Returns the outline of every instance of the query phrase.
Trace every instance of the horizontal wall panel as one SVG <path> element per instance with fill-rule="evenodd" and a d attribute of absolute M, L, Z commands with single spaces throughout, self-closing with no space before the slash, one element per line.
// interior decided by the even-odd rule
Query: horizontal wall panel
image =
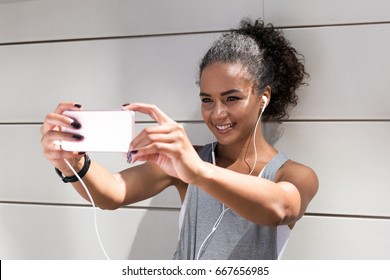
<path fill-rule="evenodd" d="M 100 247 L 94 225 L 93 208 L 50 206 L 14 205 L 0 204 L 0 258 L 9 260 L 16 259 L 57 259 L 62 260 L 71 259 L 75 260 L 90 259 L 106 259 Z M 110 259 L 122 260 L 129 259 L 172 259 L 176 248 L 178 232 L 178 212 L 174 211 L 123 209 L 113 211 L 97 211 L 97 222 L 102 243 Z"/>
<path fill-rule="evenodd" d="M 290 239 L 282 259 L 317 260 L 390 260 L 390 241 L 389 237 L 390 233 L 390 220 L 372 219 L 345 218 L 325 217 L 311 217 L 305 216 L 296 225 L 292 232 Z"/>
<path fill-rule="evenodd" d="M 390 205 L 388 201 L 390 194 L 390 184 L 388 178 L 388 173 L 390 169 L 390 163 L 388 159 L 390 152 L 390 146 L 387 141 L 390 137 L 390 122 L 311 122 L 305 123 L 295 122 L 280 125 L 272 124 L 268 125 L 267 132 L 275 137 L 272 141 L 278 149 L 285 151 L 288 156 L 297 161 L 312 167 L 316 172 L 319 178 L 320 185 L 318 193 L 308 208 L 308 212 L 365 215 L 374 215 L 390 217 Z M 281 135 L 283 136 L 276 140 Z"/>
<path fill-rule="evenodd" d="M 72 100 L 83 104 L 86 109 L 106 109 L 119 108 L 121 104 L 129 102 L 140 102 L 155 103 L 175 120 L 200 120 L 198 88 L 196 84 L 199 59 L 219 34 L 204 34 L 116 40 L 11 46 L 0 47 L 0 60 L 2 64 L 0 71 L 0 88 L 2 99 L 0 106 L 0 122 L 41 122 L 46 114 L 52 111 L 58 102 Z M 299 92 L 300 98 L 299 105 L 291 112 L 291 119 L 390 119 L 389 76 L 390 54 L 387 50 L 390 46 L 390 36 L 383 36 L 390 33 L 390 25 L 385 25 L 325 28 L 314 28 L 286 30 L 285 34 L 306 58 L 307 70 L 311 76 L 308 87 L 302 87 Z M 136 120 L 151 120 L 147 116 L 139 115 Z"/>
<path fill-rule="evenodd" d="M 390 21 L 390 15 L 388 12 L 390 9 L 390 2 L 386 0 L 332 0 L 328 1 L 320 0 L 264 0 L 264 12 L 265 20 L 272 23 L 277 26 L 296 26 L 315 25 L 338 24 L 368 23 L 377 22 Z"/>
<path fill-rule="evenodd" d="M 198 86 L 196 85 L 199 61 L 218 34 L 208 34 L 206 35 L 190 35 L 125 39 L 101 41 L 75 42 L 10 46 L 0 46 L 0 60 L 2 64 L 0 71 L 0 89 L 2 100 L 0 104 L 0 122 L 41 122 L 46 114 L 54 110 L 59 101 L 75 101 L 84 105 L 85 109 L 107 109 L 120 108 L 123 103 L 136 102 L 156 103 L 173 118 L 182 120 L 191 119 L 200 119 L 199 107 L 200 103 Z M 137 120 L 150 120 L 150 117 L 139 115 Z"/>
<path fill-rule="evenodd" d="M 362 215 L 390 216 L 390 206 L 387 200 L 390 195 L 390 188 L 387 178 L 387 174 L 390 169 L 388 158 L 390 147 L 387 143 L 390 138 L 390 122 L 347 122 L 343 123 L 333 122 L 291 122 L 280 125 L 268 124 L 265 130 L 270 140 L 278 149 L 282 150 L 293 159 L 313 168 L 319 176 L 320 184 L 319 192 L 309 207 L 308 212 L 315 213 L 328 213 Z M 0 150 L 1 158 L 8 159 L 0 162 L 0 201 L 25 201 L 55 203 L 85 203 L 70 186 L 61 182 L 50 165 L 43 156 L 40 141 L 39 126 L 0 126 L 3 144 Z M 180 201 L 175 188 L 172 187 L 158 196 L 138 204 L 140 206 L 169 207 L 180 207 Z M 120 170 L 128 166 L 122 154 L 103 154 L 94 153 L 90 157 L 113 171 Z M 185 127 L 193 144 L 203 144 L 211 141 L 211 135 L 203 124 L 189 124 Z M 137 125 L 137 132 L 143 127 Z M 23 162 L 23 169 L 17 168 Z"/>
<path fill-rule="evenodd" d="M 91 208 L 39 206 L 27 206 L 0 204 L 0 259 L 104 259 L 104 255 L 100 249 L 93 223 L 93 212 Z M 389 245 L 390 220 L 323 217 L 311 217 L 305 216 L 295 226 L 283 257 L 285 259 L 316 259 L 320 260 L 333 259 L 389 259 Z M 171 259 L 175 250 L 178 231 L 177 221 L 178 213 L 174 211 L 132 210 L 122 209 L 115 211 L 98 211 L 97 219 L 100 235 L 104 246 L 111 259 Z"/>
<path fill-rule="evenodd" d="M 162 1 L 156 0 L 149 1 L 137 0 L 59 0 L 55 1 L 45 0 L 36 0 L 34 1 L 19 1 L 12 3 L 0 4 L 0 43 L 51 40 L 123 36 L 129 36 L 189 32 L 199 32 L 219 30 L 225 30 L 236 26 L 242 17 L 258 18 L 263 16 L 263 0 L 203 0 L 191 1 L 169 0 Z"/>
<path fill-rule="evenodd" d="M 390 74 L 390 51 L 390 24 L 384 25 L 374 25 L 316 28 L 308 28 L 285 30 L 285 35 L 305 58 L 307 71 L 312 76 L 307 87 L 303 86 L 299 93 L 301 98 L 297 107 L 292 111 L 291 119 L 390 119 L 390 82 L 388 78 Z"/>
<path fill-rule="evenodd" d="M 40 142 L 41 138 L 39 125 L 2 125 L 0 128 L 0 135 L 2 135 L 0 153 L 0 175 L 0 201 L 32 202 L 37 203 L 57 203 L 84 204 L 88 203 L 80 197 L 70 184 L 64 184 L 55 172 L 49 161 L 47 161 L 43 154 L 43 150 Z M 181 204 L 180 199 L 175 187 L 170 187 L 160 194 L 148 200 L 134 204 L 132 206 L 149 207 L 171 207 L 180 208 Z M 116 172 L 131 167 L 126 161 L 125 155 L 121 153 L 89 153 L 91 159 L 99 163 L 112 172 Z M 191 142 L 198 145 L 206 143 L 211 139 L 211 135 L 206 133 L 207 127 L 201 124 L 195 125 L 184 125 Z M 140 132 L 146 125 L 136 125 L 136 133 Z"/>

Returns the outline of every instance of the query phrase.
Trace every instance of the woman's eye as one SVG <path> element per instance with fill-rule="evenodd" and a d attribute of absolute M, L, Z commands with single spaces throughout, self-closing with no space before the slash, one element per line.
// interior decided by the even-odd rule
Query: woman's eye
<path fill-rule="evenodd" d="M 213 101 L 209 98 L 202 98 L 201 101 L 203 103 L 208 103 Z"/>
<path fill-rule="evenodd" d="M 227 98 L 227 101 L 234 101 L 239 100 L 239 98 L 234 96 L 231 96 Z"/>

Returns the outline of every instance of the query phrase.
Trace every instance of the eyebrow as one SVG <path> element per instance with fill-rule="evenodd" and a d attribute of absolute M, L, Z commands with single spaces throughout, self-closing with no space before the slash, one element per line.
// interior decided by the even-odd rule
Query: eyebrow
<path fill-rule="evenodd" d="M 242 91 L 238 89 L 230 89 L 232 90 L 225 91 L 219 94 L 222 96 L 224 96 L 234 93 L 238 93 L 236 92 L 242 93 Z M 208 97 L 212 95 L 207 93 L 201 92 L 200 92 L 199 96 L 206 96 Z"/>

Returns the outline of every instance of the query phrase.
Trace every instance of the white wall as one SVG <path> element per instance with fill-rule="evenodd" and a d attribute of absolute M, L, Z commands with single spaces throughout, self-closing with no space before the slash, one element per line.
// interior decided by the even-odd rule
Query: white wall
<path fill-rule="evenodd" d="M 390 26 L 390 2 L 381 0 L 371 1 L 280 0 L 160 1 L 59 0 L 55 1 L 35 0 L 31 1 L 0 1 L 0 142 L 0 259 L 100 259 L 104 257 L 99 247 L 93 225 L 93 211 L 70 186 L 62 183 L 42 154 L 39 129 L 44 117 L 62 100 L 74 100 L 89 109 L 114 109 L 124 103 L 138 101 L 155 103 L 174 119 L 183 123 L 194 144 L 204 144 L 211 139 L 201 121 L 195 81 L 199 59 L 220 32 L 236 26 L 242 17 L 262 18 L 284 29 L 285 34 L 305 57 L 308 71 L 311 75 L 310 85 L 300 90 L 301 98 L 290 119 L 280 125 L 268 123 L 264 129 L 270 140 L 292 158 L 311 166 L 319 175 L 320 189 L 305 215 L 294 230 L 285 255 L 285 259 L 390 259 L 390 203 L 390 185 L 387 180 L 390 130 L 389 64 Z M 101 237 L 108 253 L 112 259 L 172 259 L 177 237 L 177 220 L 180 201 L 173 187 L 156 197 L 116 211 L 98 211 L 98 221 Z M 92 154 L 91 158 L 116 171 L 128 166 L 122 154 Z M 137 132 L 149 124 L 146 117 L 137 114 Z"/>
<path fill-rule="evenodd" d="M 389 157 L 390 149 L 388 142 L 390 138 L 390 68 L 390 55 L 389 51 L 390 41 L 390 2 L 378 0 L 373 1 L 351 0 L 264 0 L 264 16 L 266 20 L 284 29 L 285 34 L 305 57 L 308 71 L 311 75 L 310 85 L 301 90 L 301 101 L 291 115 L 291 119 L 279 126 L 270 123 L 268 129 L 275 134 L 283 133 L 283 137 L 274 144 L 284 150 L 292 157 L 313 167 L 318 174 L 320 181 L 320 189 L 301 222 L 296 226 L 284 257 L 288 259 L 390 259 L 390 205 L 387 200 L 390 196 L 390 185 L 387 175 L 390 169 Z"/>

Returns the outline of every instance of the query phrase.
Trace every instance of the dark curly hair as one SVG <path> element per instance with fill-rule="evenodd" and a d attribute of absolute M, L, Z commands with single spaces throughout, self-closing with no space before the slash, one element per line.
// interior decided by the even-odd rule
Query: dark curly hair
<path fill-rule="evenodd" d="M 305 71 L 303 63 L 303 56 L 298 53 L 284 37 L 281 31 L 275 29 L 271 23 L 265 26 L 263 20 L 257 20 L 253 23 L 248 19 L 242 19 L 238 29 L 233 29 L 229 32 L 222 35 L 210 48 L 201 61 L 199 77 L 205 67 L 215 62 L 238 63 L 247 71 L 251 80 L 255 83 L 258 93 L 262 93 L 268 85 L 271 89 L 271 100 L 263 115 L 263 120 L 273 120 L 280 121 L 288 118 L 288 111 L 297 104 L 298 98 L 296 94 L 296 89 L 300 86 L 304 84 L 304 79 L 309 76 Z"/>

